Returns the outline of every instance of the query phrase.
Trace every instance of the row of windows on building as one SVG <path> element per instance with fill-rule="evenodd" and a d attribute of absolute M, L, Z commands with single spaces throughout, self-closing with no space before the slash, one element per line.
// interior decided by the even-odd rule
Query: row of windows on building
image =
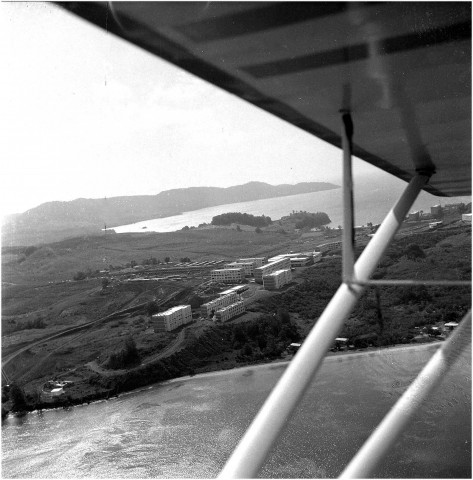
<path fill-rule="evenodd" d="M 292 281 L 292 273 L 290 269 L 282 269 L 263 276 L 263 285 L 266 290 L 277 290 L 281 288 Z"/>
<path fill-rule="evenodd" d="M 155 322 L 155 327 L 156 331 L 170 331 L 174 330 L 180 326 L 188 323 L 192 321 L 192 313 L 190 305 L 179 305 L 181 306 L 176 306 L 169 309 L 164 312 L 158 313 L 152 316 L 152 317 Z"/>
<path fill-rule="evenodd" d="M 209 317 L 213 317 L 217 320 L 224 322 L 244 312 L 246 308 L 243 301 L 239 300 L 239 295 L 235 292 L 222 296 L 201 306 L 201 313 L 204 318 Z M 169 309 L 163 312 L 153 315 L 153 320 L 155 323 L 155 332 L 172 331 L 192 321 L 191 305 L 181 305 Z"/>
<path fill-rule="evenodd" d="M 239 296 L 235 291 L 226 295 L 221 296 L 209 302 L 205 303 L 201 305 L 200 310 L 201 314 L 204 318 L 209 317 L 216 313 L 220 309 L 228 306 L 238 301 L 239 300 Z"/>
<path fill-rule="evenodd" d="M 286 270 L 291 268 L 307 266 L 319 261 L 322 255 L 321 252 L 305 252 L 301 253 L 282 254 L 271 258 L 265 263 L 266 259 L 262 257 L 258 258 L 243 258 L 231 263 L 227 264 L 226 268 L 213 270 L 211 273 L 211 280 L 218 282 L 231 283 L 241 282 L 247 276 L 254 276 L 256 283 L 264 284 L 263 277 L 279 270 Z"/>

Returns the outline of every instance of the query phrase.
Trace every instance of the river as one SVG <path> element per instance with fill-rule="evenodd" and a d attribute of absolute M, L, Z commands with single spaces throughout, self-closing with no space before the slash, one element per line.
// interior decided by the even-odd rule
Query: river
<path fill-rule="evenodd" d="M 112 228 L 118 233 L 137 232 L 167 232 L 179 230 L 186 226 L 197 226 L 203 223 L 210 223 L 213 217 L 222 213 L 235 212 L 247 213 L 254 215 L 265 215 L 275 220 L 287 215 L 293 211 L 326 212 L 331 220 L 330 226 L 335 227 L 343 224 L 342 189 L 338 188 L 332 190 L 245 202 L 222 205 L 186 212 L 182 214 L 158 219 L 153 219 Z M 374 224 L 380 223 L 401 193 L 405 185 L 387 175 L 374 179 L 360 179 L 355 184 L 355 225 L 361 225 L 370 222 Z M 471 202 L 471 197 L 441 198 L 422 192 L 411 210 L 423 210 L 430 213 L 430 207 L 437 204 L 464 202 Z"/>
<path fill-rule="evenodd" d="M 110 400 L 65 410 L 61 409 L 8 418 L 2 426 L 2 478 L 214 478 L 286 366 L 280 363 L 213 373 L 163 383 Z M 262 470 L 262 477 L 279 478 L 320 478 L 337 476 L 365 439 L 436 349 L 438 344 L 424 346 L 382 350 L 328 357 Z M 469 351 L 457 363 L 438 391 L 423 407 L 375 474 L 378 478 L 471 478 L 471 368 Z"/>

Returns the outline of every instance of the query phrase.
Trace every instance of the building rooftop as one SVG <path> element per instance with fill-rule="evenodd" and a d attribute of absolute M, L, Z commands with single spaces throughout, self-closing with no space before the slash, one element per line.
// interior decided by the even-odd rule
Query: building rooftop
<path fill-rule="evenodd" d="M 217 272 L 234 271 L 241 271 L 241 269 L 239 268 L 225 268 L 223 269 L 217 269 L 213 270 L 213 272 Z"/>
<path fill-rule="evenodd" d="M 266 277 L 270 277 L 276 276 L 284 272 L 290 271 L 288 270 L 290 269 L 281 269 L 279 270 L 278 270 L 266 275 L 263 276 Z"/>
<path fill-rule="evenodd" d="M 172 307 L 167 310 L 163 312 L 158 313 L 157 315 L 160 315 L 173 313 L 187 307 L 190 307 L 190 305 L 180 305 L 178 306 Z"/>

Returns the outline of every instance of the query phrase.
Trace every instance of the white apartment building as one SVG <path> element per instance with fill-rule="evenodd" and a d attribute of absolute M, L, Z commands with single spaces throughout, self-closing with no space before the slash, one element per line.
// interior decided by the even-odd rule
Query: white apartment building
<path fill-rule="evenodd" d="M 312 251 L 314 252 L 307 251 L 309 252 L 301 252 L 299 256 L 303 257 L 304 256 L 312 257 L 314 263 L 315 263 L 319 262 L 322 258 L 322 253 L 317 251 Z"/>
<path fill-rule="evenodd" d="M 303 256 L 299 257 L 291 258 L 291 267 L 302 267 L 306 266 L 311 265 L 313 264 L 313 260 L 312 256 Z"/>
<path fill-rule="evenodd" d="M 277 290 L 288 283 L 292 282 L 292 274 L 290 269 L 282 269 L 263 276 L 263 283 L 264 289 L 269 290 Z"/>
<path fill-rule="evenodd" d="M 169 309 L 164 312 L 159 313 L 152 316 L 153 320 L 157 321 L 156 331 L 171 331 L 177 328 L 182 325 L 186 324 L 192 321 L 192 314 L 190 305 L 180 305 Z"/>
<path fill-rule="evenodd" d="M 204 317 L 208 317 L 214 313 L 222 308 L 232 304 L 238 301 L 239 296 L 236 292 L 232 292 L 226 295 L 218 297 L 218 298 L 204 304 L 200 306 L 201 315 Z"/>
<path fill-rule="evenodd" d="M 245 312 L 246 309 L 243 300 L 235 303 L 221 309 L 216 312 L 216 317 L 218 321 L 224 322 L 229 320 L 232 318 Z"/>
<path fill-rule="evenodd" d="M 255 282 L 262 284 L 263 282 L 263 276 L 282 269 L 291 269 L 291 263 L 290 258 L 282 258 L 258 268 L 256 268 L 254 272 Z"/>
<path fill-rule="evenodd" d="M 254 271 L 255 265 L 254 267 L 254 262 L 244 262 L 236 261 L 238 262 L 233 262 L 226 265 L 226 268 L 243 268 L 245 276 L 252 276 Z"/>
<path fill-rule="evenodd" d="M 269 259 L 268 258 L 268 263 L 273 263 L 271 262 L 277 261 L 283 258 L 294 258 L 299 257 L 303 254 L 299 253 L 289 253 L 285 254 L 281 254 L 276 256 Z"/>
<path fill-rule="evenodd" d="M 218 293 L 219 296 L 227 295 L 231 293 L 234 293 L 241 294 L 245 291 L 249 289 L 249 286 L 244 284 L 242 285 L 237 285 L 226 290 Z"/>
<path fill-rule="evenodd" d="M 222 269 L 211 270 L 211 280 L 213 281 L 227 283 L 232 283 L 241 282 L 245 276 L 243 268 L 226 268 Z"/>
<path fill-rule="evenodd" d="M 263 266 L 266 262 L 267 261 L 266 257 L 256 257 L 252 258 L 240 258 L 236 261 L 239 262 L 251 262 L 254 264 L 254 268 L 257 268 Z"/>

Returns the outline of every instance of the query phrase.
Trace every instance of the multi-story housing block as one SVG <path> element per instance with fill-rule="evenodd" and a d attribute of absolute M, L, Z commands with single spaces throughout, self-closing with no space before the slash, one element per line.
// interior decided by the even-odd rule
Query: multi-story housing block
<path fill-rule="evenodd" d="M 299 253 L 288 253 L 286 254 L 280 254 L 274 257 L 268 259 L 268 263 L 273 263 L 271 262 L 277 261 L 283 258 L 294 258 L 299 257 L 303 254 Z"/>
<path fill-rule="evenodd" d="M 223 269 L 217 269 L 211 271 L 211 280 L 214 281 L 226 283 L 234 283 L 239 282 L 243 280 L 245 276 L 243 268 L 225 268 Z"/>
<path fill-rule="evenodd" d="M 153 315 L 152 318 L 157 322 L 156 327 L 156 331 L 171 331 L 177 328 L 182 325 L 186 324 L 192 321 L 192 314 L 190 305 L 181 305 L 179 306 L 173 307 L 163 312 Z"/>
<path fill-rule="evenodd" d="M 226 290 L 218 293 L 219 296 L 227 295 L 231 293 L 234 293 L 241 294 L 245 291 L 249 289 L 249 286 L 244 284 L 242 285 L 237 285 Z"/>
<path fill-rule="evenodd" d="M 236 261 L 239 262 L 253 262 L 254 266 L 254 268 L 257 268 L 262 266 L 267 262 L 267 258 L 265 257 L 256 257 L 252 258 L 240 258 Z"/>
<path fill-rule="evenodd" d="M 442 214 L 443 213 L 441 205 L 430 206 L 431 213 L 433 216 L 437 216 Z"/>
<path fill-rule="evenodd" d="M 222 308 L 232 304 L 238 301 L 239 297 L 235 291 L 226 295 L 217 298 L 200 306 L 200 310 L 203 317 L 208 317 L 214 314 L 218 310 Z"/>
<path fill-rule="evenodd" d="M 253 275 L 254 269 L 254 262 L 244 262 L 236 261 L 238 262 L 233 262 L 226 265 L 227 268 L 243 268 L 245 276 L 249 276 Z"/>
<path fill-rule="evenodd" d="M 313 260 L 313 263 L 315 263 L 319 262 L 322 258 L 322 253 L 318 251 L 314 251 L 312 252 L 301 252 L 300 256 L 311 256 Z"/>
<path fill-rule="evenodd" d="M 311 265 L 313 264 L 313 260 L 312 256 L 300 256 L 298 257 L 294 257 L 290 258 L 291 266 L 292 267 L 302 267 L 306 266 Z"/>
<path fill-rule="evenodd" d="M 246 309 L 243 301 L 239 301 L 221 309 L 216 312 L 216 317 L 218 321 L 224 322 L 229 320 L 234 317 L 244 313 Z"/>
<path fill-rule="evenodd" d="M 292 274 L 290 269 L 281 269 L 263 276 L 263 285 L 266 290 L 277 290 L 288 283 L 292 282 Z"/>
<path fill-rule="evenodd" d="M 254 272 L 255 282 L 262 284 L 263 282 L 263 276 L 282 269 L 291 269 L 291 263 L 290 258 L 282 258 L 275 261 L 267 264 L 261 267 L 255 269 Z"/>

